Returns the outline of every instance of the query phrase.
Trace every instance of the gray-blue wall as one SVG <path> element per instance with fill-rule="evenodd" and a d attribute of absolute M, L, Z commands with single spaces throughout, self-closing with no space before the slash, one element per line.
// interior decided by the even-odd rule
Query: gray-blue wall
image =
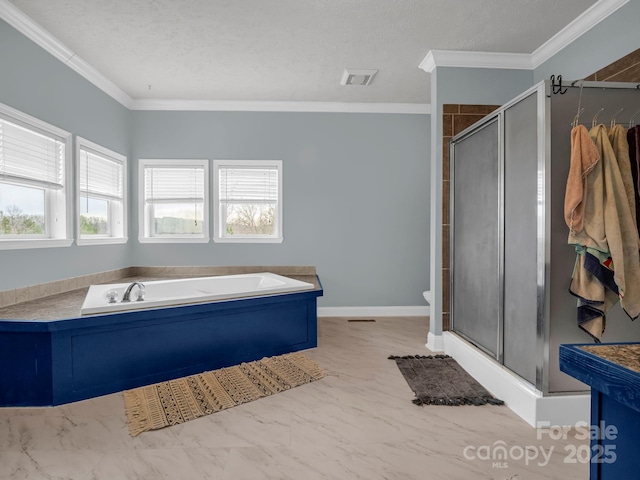
<path fill-rule="evenodd" d="M 133 213 L 131 230 L 133 257 L 138 265 L 315 265 L 325 289 L 325 296 L 319 303 L 324 306 L 379 306 L 424 305 L 421 291 L 428 289 L 429 256 L 428 244 L 430 117 L 425 115 L 325 113 L 179 112 L 134 111 L 132 129 L 132 198 L 137 198 L 137 158 L 278 159 L 283 161 L 284 242 L 279 244 L 140 244 L 137 240 L 137 212 Z"/>
<path fill-rule="evenodd" d="M 92 246 L 19 250 L 0 250 L 0 291 L 132 265 L 315 265 L 325 288 L 324 306 L 384 306 L 425 305 L 421 292 L 428 289 L 429 255 L 429 182 L 430 116 L 421 115 L 371 114 L 130 111 L 5 23 L 0 20 L 0 65 L 12 65 L 0 73 L 0 102 L 128 156 L 130 163 L 129 243 L 125 245 Z M 278 244 L 202 244 L 140 245 L 137 240 L 137 164 L 138 158 L 283 159 L 284 187 L 284 243 Z"/>
<path fill-rule="evenodd" d="M 177 265 L 316 264 L 326 290 L 323 306 L 392 305 L 423 305 L 420 292 L 429 288 L 429 220 L 431 199 L 430 132 L 436 131 L 433 151 L 441 151 L 441 126 L 436 122 L 432 129 L 429 116 L 366 114 L 195 112 L 131 112 L 0 20 L 0 64 L 5 65 L 0 75 L 0 102 L 127 155 L 130 160 L 130 243 L 124 245 L 0 251 L 0 290 L 13 288 L 130 265 Z M 137 241 L 137 158 L 271 158 L 284 160 L 284 243 L 277 244 L 140 245 Z M 476 69 L 437 68 L 437 88 L 433 101 L 434 120 L 440 117 L 442 103 L 503 103 L 541 79 L 560 73 L 567 79 L 584 77 L 636 49 L 640 42 L 637 20 L 640 16 L 640 1 L 633 0 L 532 72 Z"/>
<path fill-rule="evenodd" d="M 130 111 L 66 66 L 0 19 L 0 84 L 0 102 L 75 134 L 79 135 L 127 156 L 130 148 Z M 17 250 L 0 250 L 0 291 L 122 267 L 130 265 L 130 249 L 128 245 L 94 246 L 77 247 L 74 243 L 72 247 Z"/>
<path fill-rule="evenodd" d="M 542 64 L 534 72 L 534 83 L 548 78 L 552 75 L 562 75 L 565 80 L 581 79 L 595 72 L 628 54 L 640 47 L 640 0 L 630 0 L 629 2 Z"/>

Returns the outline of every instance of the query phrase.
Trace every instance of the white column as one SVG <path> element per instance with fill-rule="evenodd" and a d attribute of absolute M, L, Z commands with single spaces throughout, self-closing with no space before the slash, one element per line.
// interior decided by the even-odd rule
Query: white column
<path fill-rule="evenodd" d="M 431 72 L 431 165 L 430 206 L 430 290 L 431 294 L 429 330 L 426 347 L 433 351 L 444 351 L 442 331 L 442 203 L 443 172 L 442 167 L 442 106 L 438 100 L 437 89 L 437 68 L 432 68 Z"/>

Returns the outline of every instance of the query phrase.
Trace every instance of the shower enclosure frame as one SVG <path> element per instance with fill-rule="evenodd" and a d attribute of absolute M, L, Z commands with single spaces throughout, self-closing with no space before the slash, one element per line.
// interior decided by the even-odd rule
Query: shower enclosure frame
<path fill-rule="evenodd" d="M 574 297 L 567 293 L 575 254 L 567 242 L 568 228 L 564 225 L 562 213 L 570 153 L 570 137 L 571 123 L 580 108 L 586 107 L 582 118 L 590 121 L 596 111 L 603 106 L 609 114 L 617 111 L 621 101 L 629 106 L 625 119 L 640 107 L 640 93 L 636 84 L 605 82 L 564 82 L 559 90 L 546 80 L 535 85 L 450 140 L 450 304 L 452 332 L 469 342 L 496 362 L 525 381 L 532 389 L 545 396 L 584 393 L 589 388 L 559 371 L 558 343 L 589 343 L 589 337 L 577 327 Z M 465 263 L 474 247 L 473 224 L 457 225 L 456 217 L 457 209 L 463 218 L 479 206 L 467 207 L 473 202 L 476 176 L 464 174 L 464 169 L 472 169 L 468 153 L 482 151 L 471 160 L 483 162 L 482 149 L 470 148 L 464 144 L 482 143 L 482 132 L 488 132 L 492 125 L 497 125 L 496 137 L 491 137 L 497 149 L 495 170 L 497 191 L 489 206 L 491 212 L 497 212 L 497 218 L 491 218 L 490 229 L 495 229 L 497 266 L 486 278 L 474 279 L 477 287 L 467 288 L 476 268 L 491 267 L 489 260 L 477 257 L 478 266 Z M 528 285 L 521 289 L 530 308 L 529 315 L 505 314 L 511 295 L 505 295 L 505 289 L 517 289 L 520 279 L 511 272 L 514 256 L 505 259 L 505 252 L 514 246 L 505 243 L 506 235 L 512 235 L 526 242 L 534 242 L 529 238 L 535 232 L 535 259 L 529 255 Z M 472 334 L 476 319 L 469 315 L 475 304 L 483 306 L 482 291 L 491 290 L 491 281 L 497 285 L 497 330 L 476 335 Z M 619 337 L 640 340 L 640 325 L 633 325 L 619 311 L 612 314 L 614 321 L 612 337 L 604 336 L 603 341 L 617 341 Z M 535 191 L 531 198 L 515 196 L 505 199 L 505 191 L 510 185 L 508 175 L 522 168 L 517 174 L 527 173 L 536 177 L 523 176 L 523 190 Z M 520 352 L 511 345 L 514 329 L 516 337 L 526 331 L 532 339 L 521 342 L 524 359 L 510 360 L 520 364 L 520 370 L 505 363 L 505 351 Z M 535 215 L 521 232 L 512 231 L 506 213 L 520 208 Z M 522 155 L 514 154 L 513 144 L 526 146 Z M 529 133 L 519 127 L 532 123 Z M 509 325 L 512 317 L 521 324 Z M 479 308 L 479 318 L 484 312 Z"/>

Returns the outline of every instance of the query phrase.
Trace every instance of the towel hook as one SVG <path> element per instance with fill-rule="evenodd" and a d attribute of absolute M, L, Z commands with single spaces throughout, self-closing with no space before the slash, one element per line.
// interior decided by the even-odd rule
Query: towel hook
<path fill-rule="evenodd" d="M 562 89 L 562 75 L 558 75 L 556 79 L 556 75 L 551 75 L 550 79 L 552 90 L 552 94 L 565 94 L 567 90 L 567 88 Z"/>
<path fill-rule="evenodd" d="M 581 108 L 582 95 L 583 93 L 584 81 L 582 78 L 580 81 L 580 88 L 578 106 L 578 110 L 576 115 L 574 118 L 573 125 L 574 129 L 578 124 L 580 114 L 586 109 L 583 107 Z"/>
<path fill-rule="evenodd" d="M 600 114 L 606 109 L 603 107 L 597 112 L 593 118 L 592 124 L 592 128 L 594 128 L 596 125 L 597 119 Z"/>
<path fill-rule="evenodd" d="M 613 128 L 616 124 L 616 119 L 618 115 L 624 111 L 624 107 L 622 107 L 614 114 L 611 120 L 610 127 Z"/>
<path fill-rule="evenodd" d="M 574 129 L 578 124 L 579 116 L 584 112 L 585 108 L 583 107 L 581 108 L 580 108 L 573 121 L 571 125 Z"/>
<path fill-rule="evenodd" d="M 639 110 L 635 112 L 631 118 L 629 124 L 629 128 L 630 128 L 634 127 L 635 123 L 635 119 L 638 114 L 640 114 L 640 110 Z"/>

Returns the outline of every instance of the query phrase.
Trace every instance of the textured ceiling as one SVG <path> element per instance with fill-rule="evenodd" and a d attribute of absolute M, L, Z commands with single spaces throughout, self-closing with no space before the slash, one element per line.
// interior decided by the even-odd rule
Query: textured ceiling
<path fill-rule="evenodd" d="M 594 0 L 226 0 L 9 0 L 18 8 L 134 99 L 174 99 L 187 100 L 429 103 L 429 75 L 417 67 L 430 50 L 453 50 L 531 53 L 591 6 Z M 345 87 L 339 85 L 344 68 L 379 69 L 370 87 Z"/>

